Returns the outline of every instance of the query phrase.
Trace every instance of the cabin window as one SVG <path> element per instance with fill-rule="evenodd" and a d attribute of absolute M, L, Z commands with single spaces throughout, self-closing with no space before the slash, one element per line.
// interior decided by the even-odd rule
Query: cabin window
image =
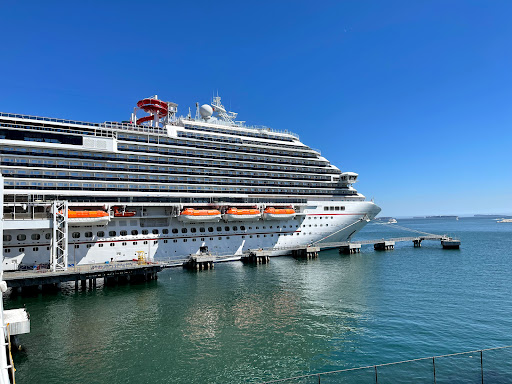
<path fill-rule="evenodd" d="M 74 245 L 74 248 L 77 249 L 81 246 L 78 245 Z"/>
<path fill-rule="evenodd" d="M 173 227 L 172 232 L 173 234 L 177 234 L 178 233 L 178 229 L 174 228 Z"/>
<path fill-rule="evenodd" d="M 105 235 L 103 231 L 98 231 L 97 233 L 97 237 L 104 237 L 104 235 Z"/>
<path fill-rule="evenodd" d="M 73 232 L 72 234 L 72 238 L 76 238 L 74 239 L 80 238 L 80 233 L 78 232 Z"/>
<path fill-rule="evenodd" d="M 335 208 L 336 211 L 339 211 L 340 209 L 339 205 L 338 207 L 337 205 Z"/>
<path fill-rule="evenodd" d="M 217 227 L 217 231 L 222 231 L 222 227 Z"/>
<path fill-rule="evenodd" d="M 127 244 L 128 243 L 124 242 L 123 241 L 122 246 L 126 246 Z"/>
<path fill-rule="evenodd" d="M 137 245 L 137 242 L 134 242 L 131 244 L 136 245 Z"/>
<path fill-rule="evenodd" d="M 110 246 L 113 247 L 115 246 L 115 243 L 110 243 Z"/>
<path fill-rule="evenodd" d="M 225 231 L 229 231 L 230 229 L 229 225 L 228 227 L 227 225 L 225 228 Z"/>
<path fill-rule="evenodd" d="M 6 248 L 4 249 L 4 253 L 9 253 L 12 251 L 10 249 Z"/>
<path fill-rule="evenodd" d="M 159 230 L 157 229 L 153 229 L 152 232 L 152 234 L 156 234 L 154 235 L 159 234 Z"/>
<path fill-rule="evenodd" d="M 146 245 L 148 244 L 148 241 L 144 241 L 143 244 Z"/>
<path fill-rule="evenodd" d="M 120 236 L 126 236 L 127 235 L 127 231 L 126 230 L 122 230 L 121 232 L 120 230 Z"/>
<path fill-rule="evenodd" d="M 40 235 L 38 234 L 32 234 L 31 237 L 32 240 L 38 240 L 40 239 Z"/>
<path fill-rule="evenodd" d="M 103 244 L 99 244 L 98 247 L 103 247 Z"/>
<path fill-rule="evenodd" d="M 187 228 L 182 228 L 181 232 L 183 233 L 187 233 L 188 232 Z"/>
<path fill-rule="evenodd" d="M 237 226 L 233 226 L 233 231 L 237 231 L 238 230 Z"/>
<path fill-rule="evenodd" d="M 11 241 L 12 237 L 11 235 L 3 235 L 3 241 Z"/>
<path fill-rule="evenodd" d="M 241 231 L 242 230 L 245 230 L 245 226 L 240 226 Z"/>
<path fill-rule="evenodd" d="M 324 209 L 324 211 L 328 211 L 329 209 L 329 207 L 325 206 Z"/>
<path fill-rule="evenodd" d="M 26 235 L 24 234 L 18 234 L 17 236 L 17 240 L 20 241 L 22 241 L 26 239 Z"/>
<path fill-rule="evenodd" d="M 112 237 L 116 236 L 116 231 L 109 231 L 109 236 Z"/>
<path fill-rule="evenodd" d="M 208 227 L 208 231 L 210 232 L 213 232 L 214 228 L 213 230 L 213 227 Z"/>
<path fill-rule="evenodd" d="M 205 228 L 203 227 L 202 226 L 199 230 L 201 231 L 199 232 L 205 232 Z"/>
<path fill-rule="evenodd" d="M 131 235 L 135 235 L 133 236 L 138 235 L 138 230 L 132 230 L 131 233 Z"/>
<path fill-rule="evenodd" d="M 85 232 L 84 236 L 87 238 L 92 238 L 93 236 L 92 232 Z"/>
<path fill-rule="evenodd" d="M 51 233 L 46 233 L 45 235 L 45 239 L 48 239 L 48 241 L 51 237 Z"/>
<path fill-rule="evenodd" d="M 38 247 L 33 247 L 33 251 L 38 251 Z"/>
<path fill-rule="evenodd" d="M 162 232 L 164 234 L 168 234 L 169 232 L 169 230 L 167 229 L 163 229 Z M 195 229 L 194 227 L 194 231 L 195 233 Z"/>
<path fill-rule="evenodd" d="M 147 229 L 143 229 L 145 230 L 142 230 L 142 234 L 144 235 L 148 235 L 149 231 Z"/>

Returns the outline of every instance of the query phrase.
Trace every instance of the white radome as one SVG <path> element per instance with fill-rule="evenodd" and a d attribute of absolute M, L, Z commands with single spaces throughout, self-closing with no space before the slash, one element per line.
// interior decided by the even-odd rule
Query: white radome
<path fill-rule="evenodd" d="M 203 104 L 200 108 L 199 112 L 204 119 L 206 119 L 212 116 L 213 114 L 213 109 L 210 105 L 206 104 Z"/>

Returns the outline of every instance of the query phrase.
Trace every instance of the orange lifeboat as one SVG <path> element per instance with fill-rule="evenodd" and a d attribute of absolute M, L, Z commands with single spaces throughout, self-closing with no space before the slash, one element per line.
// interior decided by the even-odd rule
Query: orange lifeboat
<path fill-rule="evenodd" d="M 265 220 L 275 220 L 290 219 L 296 216 L 296 211 L 292 208 L 281 208 L 267 207 L 264 211 L 263 216 Z"/>
<path fill-rule="evenodd" d="M 70 226 L 93 225 L 106 225 L 110 221 L 110 217 L 109 213 L 101 210 L 76 210 L 68 210 L 68 222 Z"/>
<path fill-rule="evenodd" d="M 180 214 L 178 220 L 185 222 L 216 222 L 220 221 L 221 216 L 221 212 L 218 210 L 209 210 L 203 209 L 185 208 Z"/>
<path fill-rule="evenodd" d="M 252 208 L 241 208 L 231 207 L 225 212 L 224 216 L 225 220 L 232 221 L 237 221 L 256 220 L 261 217 L 261 213 L 258 209 Z"/>
<path fill-rule="evenodd" d="M 114 217 L 131 217 L 135 216 L 136 212 L 137 211 L 133 211 L 119 210 L 119 207 L 113 207 L 114 213 Z"/>
<path fill-rule="evenodd" d="M 99 218 L 109 216 L 108 212 L 102 211 L 78 211 L 68 210 L 68 219 L 79 218 Z"/>

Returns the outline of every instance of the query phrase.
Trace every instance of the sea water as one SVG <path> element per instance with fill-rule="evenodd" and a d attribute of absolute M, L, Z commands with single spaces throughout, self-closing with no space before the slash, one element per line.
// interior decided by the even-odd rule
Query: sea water
<path fill-rule="evenodd" d="M 288 256 L 272 258 L 268 265 L 248 266 L 239 262 L 219 263 L 211 271 L 191 272 L 176 268 L 161 272 L 157 281 L 115 287 L 98 285 L 94 290 L 75 291 L 72 285 L 56 293 L 6 297 L 6 308 L 26 306 L 31 318 L 31 333 L 19 337 L 25 351 L 15 354 L 16 382 L 23 383 L 251 383 L 300 375 L 512 344 L 512 224 L 500 223 L 488 218 L 462 218 L 458 221 L 451 219 L 398 220 L 399 225 L 430 233 L 450 235 L 461 238 L 461 250 L 443 250 L 439 242 L 424 241 L 421 248 L 413 248 L 412 243 L 397 243 L 394 250 L 377 252 L 370 246 L 364 246 L 360 254 L 340 255 L 337 250 L 322 251 L 316 260 L 297 260 Z M 415 372 L 432 369 L 421 361 L 417 367 L 393 366 L 380 369 L 379 382 L 412 382 Z M 392 226 L 369 223 L 355 239 L 370 239 L 411 236 L 410 232 Z M 453 369 L 480 368 L 478 356 L 444 367 L 445 382 L 457 382 Z M 366 377 L 352 378 L 345 382 L 374 382 L 373 370 Z M 327 377 L 321 382 L 341 382 L 343 376 Z M 440 359 L 437 374 L 443 373 L 443 363 Z M 488 366 L 497 362 L 484 361 Z"/>

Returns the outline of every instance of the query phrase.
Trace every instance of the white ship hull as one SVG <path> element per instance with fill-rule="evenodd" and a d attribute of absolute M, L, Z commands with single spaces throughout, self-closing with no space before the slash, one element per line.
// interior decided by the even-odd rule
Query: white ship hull
<path fill-rule="evenodd" d="M 141 218 L 129 218 L 110 221 L 107 226 L 94 226 L 69 228 L 68 264 L 85 264 L 132 260 L 137 258 L 137 252 L 144 251 L 146 256 L 155 260 L 165 260 L 180 259 L 198 252 L 200 246 L 206 245 L 214 255 L 231 255 L 236 258 L 248 249 L 265 248 L 278 248 L 271 254 L 274 256 L 286 254 L 290 251 L 278 249 L 317 242 L 330 242 L 345 241 L 366 225 L 368 219 L 375 217 L 381 209 L 369 201 L 342 202 L 346 209 L 343 213 L 324 212 L 323 202 L 310 202 L 303 215 L 298 215 L 291 219 L 266 221 L 262 219 L 237 223 L 233 222 L 211 223 L 185 222 L 169 217 L 158 225 L 148 227 L 147 222 L 141 227 Z M 17 269 L 21 264 L 30 267 L 48 263 L 51 246 L 45 235 L 52 229 L 18 230 L 6 230 L 13 240 L 4 242 L 4 268 Z M 144 219 L 151 218 L 151 214 L 157 216 L 165 210 L 156 206 L 153 211 L 148 212 Z M 17 235 L 21 232 L 25 233 L 27 241 L 17 241 Z M 31 234 L 40 234 L 40 240 L 35 241 L 31 239 Z M 336 202 L 331 201 L 324 204 L 332 205 Z M 132 231 L 137 231 L 138 235 L 131 235 Z M 85 237 L 91 231 L 94 236 Z M 121 233 L 128 234 L 121 237 Z"/>

